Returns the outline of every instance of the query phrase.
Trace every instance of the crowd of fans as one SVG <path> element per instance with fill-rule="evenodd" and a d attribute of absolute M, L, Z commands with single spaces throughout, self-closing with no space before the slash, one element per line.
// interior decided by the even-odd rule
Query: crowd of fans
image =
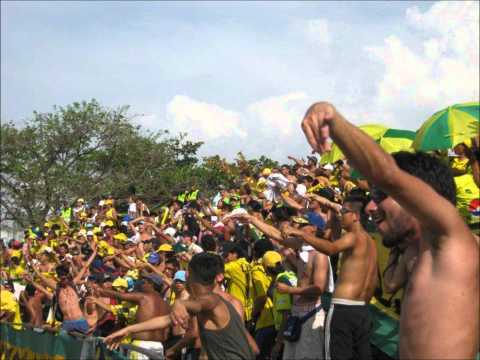
<path fill-rule="evenodd" d="M 374 209 L 387 195 L 360 177 L 352 176 L 352 169 L 346 160 L 321 166 L 312 155 L 307 161 L 290 158 L 293 162 L 277 168 L 263 168 L 256 174 L 245 172 L 238 180 L 238 187 L 220 190 L 213 198 L 206 198 L 196 189 L 176 196 L 165 206 L 152 212 L 146 203 L 133 197 L 128 200 L 128 211 L 120 213 L 117 204 L 121 200 L 110 197 L 95 201 L 78 198 L 72 206 L 66 205 L 50 213 L 42 226 L 33 226 L 25 231 L 24 239 L 13 239 L 1 249 L 1 290 L 0 319 L 20 329 L 22 323 L 103 337 L 113 349 L 121 342 L 130 342 L 140 347 L 164 353 L 167 359 L 314 359 L 329 357 L 336 359 L 371 359 L 370 339 L 371 321 L 366 307 L 378 286 L 377 244 L 368 233 L 384 220 Z M 393 294 L 405 285 L 417 259 L 416 251 L 407 244 L 389 243 L 386 235 L 383 242 L 391 250 L 383 279 L 385 290 Z M 471 168 L 479 165 L 471 150 L 472 144 L 461 144 L 455 150 L 456 155 L 448 161 L 455 175 L 479 194 Z M 459 211 L 473 225 L 479 216 L 469 208 L 475 199 L 456 179 Z M 409 153 L 395 154 L 396 163 L 413 161 Z M 146 357 L 132 351 L 128 356 L 138 359 Z"/>

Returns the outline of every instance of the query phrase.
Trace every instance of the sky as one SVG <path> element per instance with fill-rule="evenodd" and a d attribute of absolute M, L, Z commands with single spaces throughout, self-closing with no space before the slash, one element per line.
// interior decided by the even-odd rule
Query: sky
<path fill-rule="evenodd" d="M 192 140 L 205 142 L 199 153 L 203 156 L 218 154 L 232 160 L 240 150 L 249 158 L 264 155 L 285 162 L 288 155 L 306 156 L 310 151 L 299 125 L 308 106 L 316 101 L 329 101 L 354 124 L 383 124 L 390 127 L 415 130 L 433 113 L 451 104 L 479 100 L 479 2 L 407 2 L 136 2 L 20 2 L 1 1 L 1 120 L 24 124 L 34 111 L 49 112 L 56 106 L 94 98 L 106 107 L 113 108 L 128 105 L 135 122 L 150 130 L 167 129 L 174 133 L 186 132 Z"/>

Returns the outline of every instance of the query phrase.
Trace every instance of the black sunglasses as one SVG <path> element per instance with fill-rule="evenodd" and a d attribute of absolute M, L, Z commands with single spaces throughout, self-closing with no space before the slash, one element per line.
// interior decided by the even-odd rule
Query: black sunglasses
<path fill-rule="evenodd" d="M 372 188 L 371 186 L 370 196 L 371 198 L 377 205 L 384 201 L 388 196 L 388 194 L 387 194 L 378 188 L 374 186 Z"/>
<path fill-rule="evenodd" d="M 340 210 L 340 214 L 344 215 L 345 214 L 352 212 L 354 211 L 345 207 L 342 207 Z"/>

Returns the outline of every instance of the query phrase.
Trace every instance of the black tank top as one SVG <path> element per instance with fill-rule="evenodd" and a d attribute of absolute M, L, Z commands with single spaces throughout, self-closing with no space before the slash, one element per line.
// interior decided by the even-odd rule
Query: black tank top
<path fill-rule="evenodd" d="M 217 330 L 208 330 L 199 323 L 199 331 L 202 344 L 206 351 L 209 360 L 252 360 L 256 358 L 248 342 L 246 334 L 246 330 L 242 322 L 240 317 L 234 307 L 220 296 L 221 301 L 225 304 L 229 312 L 230 318 L 229 322 L 223 329 Z"/>

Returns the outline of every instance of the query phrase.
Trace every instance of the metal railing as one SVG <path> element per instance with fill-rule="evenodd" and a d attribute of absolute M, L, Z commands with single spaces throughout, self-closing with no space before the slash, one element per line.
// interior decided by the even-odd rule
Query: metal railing
<path fill-rule="evenodd" d="M 163 360 L 165 359 L 163 354 L 154 351 L 130 344 L 119 344 L 119 349 L 126 353 L 129 351 L 134 351 L 142 354 L 146 356 L 151 360 Z M 49 332 L 53 334 L 58 334 L 58 329 L 51 328 L 50 326 L 36 327 L 30 324 L 26 323 L 13 323 L 2 321 L 0 321 L 1 324 L 7 325 L 11 327 L 16 326 L 21 326 L 23 330 L 23 328 L 27 328 L 37 333 Z M 90 335 L 86 335 L 82 333 L 76 331 L 66 332 L 66 333 L 75 338 L 83 342 L 103 342 L 104 338 L 102 337 L 95 337 Z M 20 331 L 22 330 L 12 329 L 16 331 Z"/>

